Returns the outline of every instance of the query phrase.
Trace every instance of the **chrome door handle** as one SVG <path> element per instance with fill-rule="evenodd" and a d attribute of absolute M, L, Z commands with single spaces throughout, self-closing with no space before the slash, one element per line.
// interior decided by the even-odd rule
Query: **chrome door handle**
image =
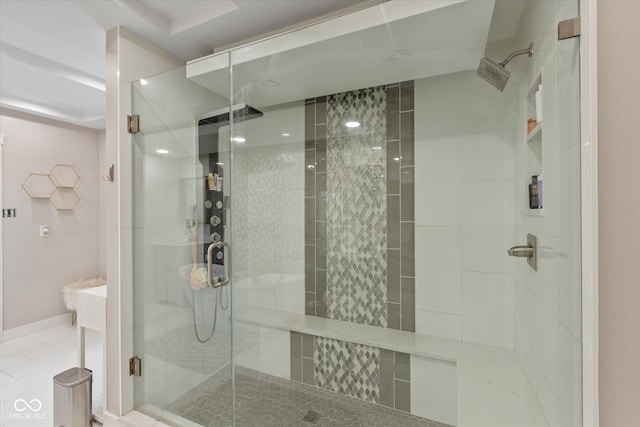
<path fill-rule="evenodd" d="M 207 257 L 208 283 L 210 287 L 215 288 L 221 287 L 227 285 L 230 281 L 228 269 L 230 262 L 231 253 L 230 246 L 227 242 L 216 242 L 209 245 L 207 252 Z M 213 249 L 223 249 L 223 252 L 225 247 L 227 248 L 226 254 L 223 255 L 224 267 L 224 279 L 218 282 L 214 282 L 213 279 L 212 269 L 213 263 Z"/>
<path fill-rule="evenodd" d="M 507 250 L 509 256 L 519 257 L 523 257 L 527 258 L 527 262 L 533 269 L 537 271 L 537 237 L 531 234 L 527 234 L 527 245 L 522 245 L 514 246 Z"/>
<path fill-rule="evenodd" d="M 532 246 L 524 245 L 520 246 L 514 246 L 510 248 L 507 252 L 510 256 L 519 257 L 526 257 L 528 258 L 533 256 L 534 252 L 534 250 Z"/>

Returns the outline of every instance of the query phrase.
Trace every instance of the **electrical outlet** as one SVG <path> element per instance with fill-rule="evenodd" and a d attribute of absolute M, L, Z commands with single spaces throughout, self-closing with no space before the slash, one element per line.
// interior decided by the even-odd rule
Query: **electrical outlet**
<path fill-rule="evenodd" d="M 50 228 L 49 225 L 40 225 L 40 236 L 43 237 L 48 237 L 49 235 Z"/>

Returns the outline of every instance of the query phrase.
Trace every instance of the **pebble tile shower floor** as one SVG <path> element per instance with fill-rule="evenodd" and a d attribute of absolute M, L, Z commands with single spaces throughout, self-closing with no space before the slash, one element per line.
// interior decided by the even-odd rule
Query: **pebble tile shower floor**
<path fill-rule="evenodd" d="M 382 427 L 403 426 L 450 427 L 444 424 L 378 405 L 369 403 L 307 385 L 264 374 L 247 368 L 236 367 L 236 426 L 243 427 L 325 426 Z M 231 385 L 228 369 L 219 372 L 169 405 L 168 410 L 184 418 L 205 426 L 227 426 L 231 423 L 228 404 L 231 394 Z"/>

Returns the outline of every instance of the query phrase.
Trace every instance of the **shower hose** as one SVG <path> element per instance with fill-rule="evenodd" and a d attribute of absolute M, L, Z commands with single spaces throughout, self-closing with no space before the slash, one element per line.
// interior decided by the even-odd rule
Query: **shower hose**
<path fill-rule="evenodd" d="M 228 293 L 221 287 L 214 290 L 215 294 L 214 303 L 214 318 L 212 327 L 209 336 L 204 339 L 200 336 L 197 325 L 196 316 L 196 291 L 192 288 L 192 317 L 194 334 L 199 343 L 205 344 L 210 341 L 213 337 L 215 333 L 217 323 L 218 305 L 222 310 L 226 311 L 229 305 Z M 195 220 L 191 228 L 192 254 L 192 271 L 197 268 L 197 263 L 196 254 L 197 250 L 196 235 L 197 222 Z"/>

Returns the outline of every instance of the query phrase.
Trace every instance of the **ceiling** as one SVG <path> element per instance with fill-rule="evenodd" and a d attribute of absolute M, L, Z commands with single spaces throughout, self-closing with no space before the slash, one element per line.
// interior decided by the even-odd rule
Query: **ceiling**
<path fill-rule="evenodd" d="M 0 107 L 29 113 L 95 129 L 104 129 L 105 91 L 105 32 L 118 25 L 122 25 L 186 61 L 212 53 L 214 49 L 363 2 L 363 0 L 294 0 L 256 0 L 0 0 Z"/>
<path fill-rule="evenodd" d="M 186 61 L 210 54 L 216 49 L 360 3 L 365 0 L 0 0 L 0 107 L 33 114 L 89 128 L 103 129 L 105 125 L 105 32 L 118 25 L 122 25 Z M 524 0 L 497 0 L 488 41 L 495 41 L 510 37 L 515 33 Z M 451 22 L 451 35 L 455 36 L 456 22 Z M 433 34 L 432 39 L 443 40 L 442 35 Z"/>
<path fill-rule="evenodd" d="M 245 103 L 257 108 L 262 108 L 298 100 L 356 89 L 453 73 L 477 68 L 479 59 L 484 55 L 494 8 L 494 0 L 473 1 L 461 0 L 450 0 L 446 2 L 408 2 L 394 1 L 385 3 L 376 10 L 369 9 L 321 23 L 313 27 L 262 42 L 238 51 L 232 56 L 235 103 Z M 222 61 L 223 67 L 212 57 L 187 65 L 187 74 L 191 80 L 224 97 L 228 97 L 227 60 Z M 149 84 L 144 91 L 153 90 Z"/>

